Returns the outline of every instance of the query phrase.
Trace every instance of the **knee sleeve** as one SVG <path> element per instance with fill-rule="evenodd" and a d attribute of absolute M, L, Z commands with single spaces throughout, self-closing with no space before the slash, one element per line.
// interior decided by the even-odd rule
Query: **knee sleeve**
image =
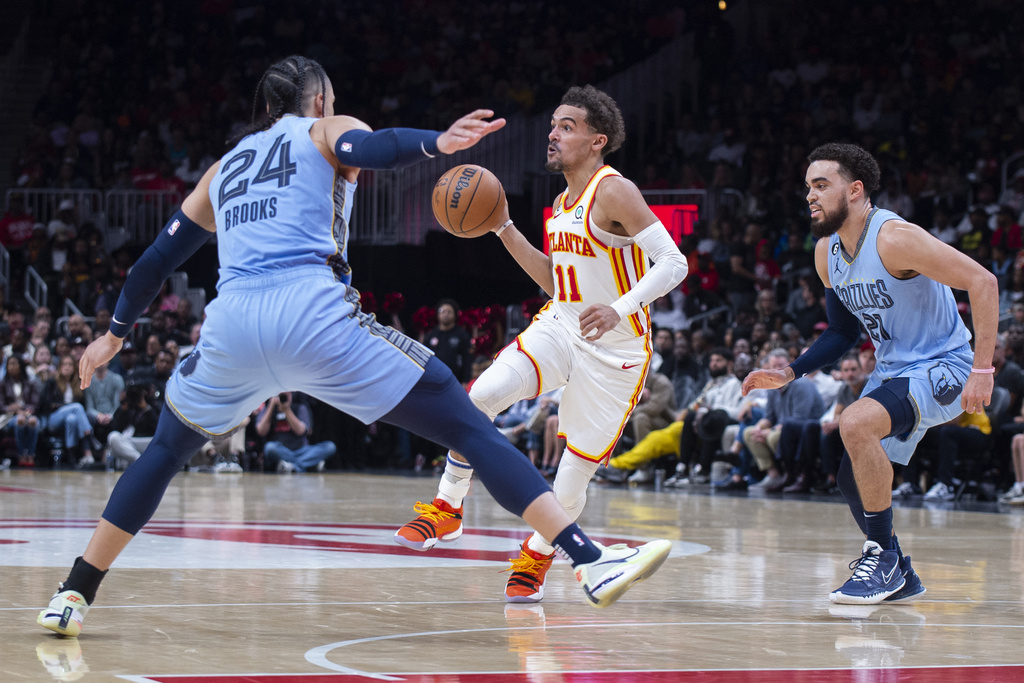
<path fill-rule="evenodd" d="M 510 349 L 498 356 L 491 366 L 487 368 L 473 384 L 468 395 L 473 403 L 492 420 L 518 400 L 535 396 L 538 392 L 536 372 L 529 358 L 523 353 Z"/>
<path fill-rule="evenodd" d="M 844 453 L 837 475 L 837 484 L 848 505 L 855 520 L 862 532 L 867 535 L 867 528 L 864 516 L 864 511 L 852 467 L 852 461 L 848 453 Z"/>
<path fill-rule="evenodd" d="M 598 467 L 598 463 L 593 463 L 564 452 L 553 485 L 553 490 L 559 502 L 566 510 L 570 518 L 574 521 L 579 517 L 585 505 L 587 497 L 587 487 Z"/>
<path fill-rule="evenodd" d="M 103 518 L 120 529 L 134 535 L 146 524 L 155 512 L 172 478 L 205 443 L 207 438 L 186 426 L 165 406 L 161 413 L 153 440 L 140 458 L 131 465 L 119 479 L 103 513 Z"/>

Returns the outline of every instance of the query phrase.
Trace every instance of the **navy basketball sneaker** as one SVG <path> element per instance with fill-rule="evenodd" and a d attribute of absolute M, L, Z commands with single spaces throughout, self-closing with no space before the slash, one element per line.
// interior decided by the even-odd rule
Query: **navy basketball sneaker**
<path fill-rule="evenodd" d="M 900 564 L 903 575 L 906 581 L 902 588 L 895 593 L 886 598 L 884 602 L 908 602 L 924 594 L 926 590 L 919 576 L 911 565 L 911 559 L 908 554 L 901 559 Z"/>
<path fill-rule="evenodd" d="M 832 592 L 829 597 L 833 603 L 846 604 L 876 604 L 895 594 L 908 582 L 900 566 L 899 555 L 896 550 L 883 550 L 879 544 L 869 540 L 864 543 L 861 558 L 850 563 L 850 567 L 854 572 L 850 579 L 841 587 Z"/>

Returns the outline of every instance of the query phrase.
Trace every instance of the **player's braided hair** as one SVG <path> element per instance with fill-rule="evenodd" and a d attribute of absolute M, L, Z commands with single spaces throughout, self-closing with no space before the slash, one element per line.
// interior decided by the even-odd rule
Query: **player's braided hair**
<path fill-rule="evenodd" d="M 614 100 L 606 93 L 595 88 L 591 84 L 583 87 L 574 86 L 567 91 L 563 97 L 560 104 L 583 108 L 587 113 L 586 122 L 591 129 L 600 134 L 606 135 L 608 140 L 603 150 L 603 157 L 618 150 L 625 139 L 625 126 L 621 112 Z"/>
<path fill-rule="evenodd" d="M 840 175 L 848 182 L 859 180 L 863 183 L 865 191 L 869 194 L 880 188 L 880 170 L 877 162 L 870 153 L 858 146 L 853 144 L 832 142 L 824 144 L 813 150 L 807 158 L 810 163 L 818 160 L 833 161 L 838 162 Z"/>
<path fill-rule="evenodd" d="M 228 143 L 230 147 L 246 136 L 269 128 L 284 115 L 289 114 L 302 115 L 305 98 L 314 94 L 317 85 L 326 103 L 326 75 L 324 69 L 317 61 L 297 55 L 293 55 L 271 65 L 263 75 L 254 93 L 251 123 Z M 262 101 L 267 111 L 266 115 L 261 115 L 264 108 L 260 106 Z M 315 78 L 308 78 L 311 73 Z"/>

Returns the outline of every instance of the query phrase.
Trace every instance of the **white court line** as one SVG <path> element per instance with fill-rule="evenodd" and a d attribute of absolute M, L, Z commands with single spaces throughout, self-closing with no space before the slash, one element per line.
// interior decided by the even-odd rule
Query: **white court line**
<path fill-rule="evenodd" d="M 466 600 L 410 601 L 388 600 L 389 601 L 306 602 L 248 603 L 148 604 L 118 605 L 96 605 L 90 607 L 90 611 L 99 610 L 193 608 L 270 607 L 349 606 L 432 606 L 473 605 L 477 606 L 492 605 L 501 606 L 507 604 L 500 600 L 485 601 L 477 600 Z M 624 599 L 622 604 L 699 604 L 711 602 L 718 604 L 821 604 L 826 607 L 833 603 L 823 603 L 820 598 L 808 598 L 803 600 L 789 599 L 731 599 L 727 601 L 705 599 L 660 598 L 656 599 Z M 986 600 L 981 602 L 969 599 L 952 600 L 926 599 L 914 602 L 913 605 L 969 605 L 973 606 L 996 605 L 1020 605 L 1020 600 Z M 37 611 L 42 608 L 38 606 L 29 607 L 1 607 L 0 612 Z M 575 600 L 546 600 L 545 604 L 560 605 L 576 605 L 583 604 Z"/>
<path fill-rule="evenodd" d="M 305 658 L 309 663 L 335 672 L 392 681 L 404 679 L 386 674 L 375 674 L 336 664 L 327 659 L 327 653 L 348 646 L 396 639 L 429 636 L 444 636 L 475 633 L 538 630 L 548 630 L 638 627 L 707 626 L 822 626 L 835 625 L 842 626 L 851 624 L 851 620 L 838 620 L 834 623 L 786 621 L 684 622 L 620 622 L 521 627 L 501 627 L 420 632 L 379 636 L 342 641 L 313 648 L 305 653 Z M 921 626 L 967 628 L 1024 629 L 1024 625 L 966 625 L 961 623 L 941 624 L 925 623 Z M 960 665 L 945 665 L 941 667 L 922 666 L 901 668 L 960 668 Z M 1022 666 L 1019 664 L 991 665 L 980 664 L 968 666 L 980 667 L 995 666 Z M 686 671 L 690 670 L 664 669 L 661 671 Z M 761 670 L 757 669 L 732 669 L 736 671 Z M 833 670 L 849 670 L 845 667 L 837 667 Z M 412 675 L 419 672 L 402 672 L 406 675 Z M 814 667 L 805 670 L 820 670 Z M 499 672 L 479 672 L 495 674 Z M 530 673 L 546 673 L 538 671 Z"/>

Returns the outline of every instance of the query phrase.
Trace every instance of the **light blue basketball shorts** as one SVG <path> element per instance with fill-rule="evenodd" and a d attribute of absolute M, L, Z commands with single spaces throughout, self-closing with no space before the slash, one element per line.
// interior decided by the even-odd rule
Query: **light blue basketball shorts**
<path fill-rule="evenodd" d="M 905 365 L 897 370 L 886 372 L 879 367 L 872 373 L 861 393 L 862 398 L 886 382 L 902 379 L 909 380 L 907 397 L 916 414 L 916 421 L 913 429 L 904 434 L 887 437 L 880 442 L 890 461 L 904 465 L 908 463 L 921 439 L 929 428 L 957 418 L 963 411 L 961 407 L 961 395 L 973 363 L 973 351 L 967 345 L 942 357 Z"/>
<path fill-rule="evenodd" d="M 209 437 L 220 437 L 235 430 L 249 414 L 268 398 L 283 391 L 304 392 L 368 424 L 392 410 L 419 380 L 432 351 L 367 315 L 355 314 L 358 293 L 335 280 L 328 266 L 305 266 L 270 275 L 235 279 L 220 286 L 218 297 L 207 307 L 200 340 L 192 354 L 178 366 L 167 385 L 167 404 L 188 426 Z"/>

